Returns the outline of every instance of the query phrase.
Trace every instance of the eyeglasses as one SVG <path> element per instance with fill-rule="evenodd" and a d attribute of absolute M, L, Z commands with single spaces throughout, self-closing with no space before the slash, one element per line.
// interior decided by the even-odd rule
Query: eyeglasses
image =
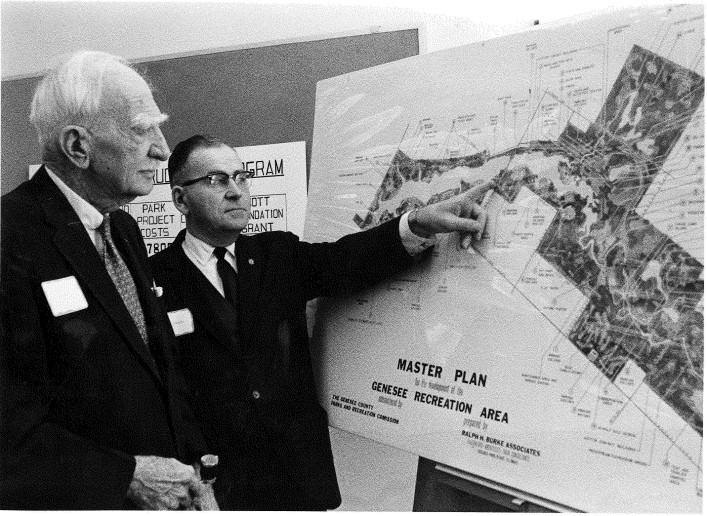
<path fill-rule="evenodd" d="M 251 171 L 238 170 L 231 174 L 223 172 L 213 172 L 207 175 L 186 181 L 177 186 L 183 187 L 191 185 L 208 178 L 210 186 L 222 189 L 228 188 L 229 182 L 232 179 L 238 188 L 245 188 L 249 187 L 254 173 Z"/>

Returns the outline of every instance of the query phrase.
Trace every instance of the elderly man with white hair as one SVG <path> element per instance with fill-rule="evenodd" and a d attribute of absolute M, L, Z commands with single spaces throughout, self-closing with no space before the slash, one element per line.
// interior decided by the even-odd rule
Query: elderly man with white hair
<path fill-rule="evenodd" d="M 154 168 L 170 154 L 160 126 L 168 117 L 160 111 L 145 80 L 123 59 L 100 52 L 81 52 L 64 60 L 41 80 L 32 101 L 30 119 L 38 133 L 44 164 L 35 176 L 1 199 L 0 346 L 0 509 L 215 509 L 211 487 L 199 479 L 198 460 L 208 449 L 182 397 L 182 381 L 172 364 L 173 331 L 150 274 L 145 247 L 136 222 L 118 207 L 152 190 Z"/>

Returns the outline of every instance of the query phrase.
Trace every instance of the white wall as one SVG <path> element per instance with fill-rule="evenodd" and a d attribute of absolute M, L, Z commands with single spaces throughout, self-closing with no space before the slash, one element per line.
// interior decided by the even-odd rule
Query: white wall
<path fill-rule="evenodd" d="M 376 27 L 387 29 L 403 26 L 420 26 L 424 31 L 423 53 L 439 50 L 526 29 L 537 19 L 544 23 L 608 5 L 610 0 L 582 1 L 579 6 L 571 2 L 527 2 L 505 0 L 484 2 L 451 2 L 447 0 L 407 1 L 399 0 L 358 2 L 354 0 L 347 3 L 367 5 L 346 5 L 340 0 L 325 0 L 328 5 L 319 5 L 218 2 L 21 2 L 1 1 L 0 6 L 1 32 L 1 78 L 35 75 L 53 64 L 59 55 L 85 48 L 109 51 L 132 60 L 223 47 L 238 47 L 273 41 L 311 39 L 341 32 L 368 31 Z M 400 5 L 412 5 L 413 9 L 396 6 L 395 1 Z"/>
<path fill-rule="evenodd" d="M 53 64 L 62 53 L 89 47 L 122 55 L 129 59 L 135 59 L 214 48 L 250 45 L 254 43 L 299 39 L 313 39 L 318 36 L 355 30 L 368 31 L 377 26 L 397 26 L 401 24 L 424 25 L 429 26 L 429 48 L 436 49 L 458 45 L 473 37 L 484 39 L 498 34 L 498 28 L 466 19 L 425 13 L 402 8 L 281 4 L 275 5 L 231 3 L 112 2 L 3 2 L 1 6 L 2 32 L 2 78 L 34 74 Z M 42 34 L 38 36 L 35 28 L 41 28 Z"/>

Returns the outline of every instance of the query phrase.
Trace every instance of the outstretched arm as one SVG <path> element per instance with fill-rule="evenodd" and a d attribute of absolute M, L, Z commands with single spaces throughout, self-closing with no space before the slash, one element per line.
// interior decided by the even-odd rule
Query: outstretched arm
<path fill-rule="evenodd" d="M 470 235 L 479 241 L 485 228 L 487 215 L 482 203 L 484 197 L 494 186 L 493 181 L 488 181 L 472 188 L 456 196 L 441 202 L 421 207 L 409 215 L 408 222 L 411 230 L 417 235 L 423 238 L 428 238 L 437 233 L 447 233 L 457 231 L 465 235 Z M 463 247 L 467 248 L 471 242 L 471 238 L 462 238 Z"/>

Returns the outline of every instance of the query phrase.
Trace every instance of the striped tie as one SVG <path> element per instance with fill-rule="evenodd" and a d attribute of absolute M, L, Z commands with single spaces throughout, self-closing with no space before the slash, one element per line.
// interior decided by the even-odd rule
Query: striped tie
<path fill-rule="evenodd" d="M 117 249 L 111 235 L 109 214 L 106 214 L 102 223 L 97 229 L 103 238 L 103 258 L 108 273 L 116 287 L 124 303 L 136 325 L 145 344 L 148 345 L 148 339 L 145 320 L 133 278 L 128 268 Z"/>

